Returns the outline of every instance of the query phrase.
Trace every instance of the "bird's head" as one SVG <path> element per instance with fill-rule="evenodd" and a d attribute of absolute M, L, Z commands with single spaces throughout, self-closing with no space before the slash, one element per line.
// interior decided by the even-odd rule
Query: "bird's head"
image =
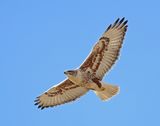
<path fill-rule="evenodd" d="M 77 70 L 67 70 L 69 71 L 65 71 L 64 74 L 70 78 L 71 77 L 76 77 L 77 73 Z"/>

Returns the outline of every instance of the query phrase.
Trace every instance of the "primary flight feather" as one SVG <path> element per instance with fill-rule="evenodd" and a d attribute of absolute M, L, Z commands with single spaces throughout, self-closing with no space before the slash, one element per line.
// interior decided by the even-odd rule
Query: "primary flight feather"
<path fill-rule="evenodd" d="M 75 70 L 70 70 L 63 73 L 67 75 L 67 79 L 52 87 L 48 90 L 38 97 L 37 97 L 35 101 L 35 105 L 38 105 L 38 108 L 42 108 L 41 109 L 58 105 L 73 101 L 75 100 L 86 93 L 90 90 L 93 90 L 96 94 L 101 100 L 105 101 L 109 99 L 113 96 L 117 94 L 119 90 L 119 87 L 101 81 L 106 73 L 112 66 L 115 62 L 119 55 L 120 49 L 122 45 L 125 34 L 127 30 L 128 25 L 127 24 L 127 20 L 125 20 L 125 18 L 120 19 L 118 18 L 115 22 L 108 27 L 102 36 L 92 49 L 89 55 L 79 68 Z"/>

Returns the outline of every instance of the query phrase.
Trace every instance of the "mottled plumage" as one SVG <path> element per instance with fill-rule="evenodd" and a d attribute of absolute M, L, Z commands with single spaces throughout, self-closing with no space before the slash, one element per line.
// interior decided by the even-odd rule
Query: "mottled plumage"
<path fill-rule="evenodd" d="M 35 101 L 35 105 L 38 105 L 38 108 L 42 108 L 41 109 L 58 105 L 66 103 L 74 100 L 78 98 L 86 93 L 90 90 L 94 90 L 97 95 L 98 96 L 103 100 L 107 100 L 113 96 L 116 95 L 119 90 L 119 87 L 104 83 L 102 80 L 104 76 L 112 66 L 115 62 L 119 55 L 120 50 L 127 28 L 127 22 L 128 21 L 123 18 L 121 20 L 117 19 L 114 23 L 110 25 L 99 40 L 95 45 L 89 55 L 79 68 L 79 69 L 69 71 L 65 72 L 68 78 L 62 82 L 61 82 L 57 85 L 54 86 L 44 93 L 38 97 Z"/>

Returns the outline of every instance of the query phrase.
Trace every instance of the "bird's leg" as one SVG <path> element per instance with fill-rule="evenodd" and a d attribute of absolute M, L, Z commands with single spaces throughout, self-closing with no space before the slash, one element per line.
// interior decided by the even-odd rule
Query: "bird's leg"
<path fill-rule="evenodd" d="M 98 80 L 100 79 L 94 78 L 93 77 L 92 81 L 97 84 L 97 85 L 100 89 L 102 86 L 101 82 Z"/>
<path fill-rule="evenodd" d="M 96 83 L 92 82 L 86 84 L 86 88 L 93 90 L 100 91 L 101 91 L 103 87 L 100 88 Z"/>

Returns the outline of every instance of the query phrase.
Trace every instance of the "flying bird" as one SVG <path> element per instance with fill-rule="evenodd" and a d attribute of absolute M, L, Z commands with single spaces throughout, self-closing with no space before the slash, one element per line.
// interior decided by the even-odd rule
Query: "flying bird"
<path fill-rule="evenodd" d="M 41 95 L 37 97 L 35 101 L 35 105 L 38 105 L 38 108 L 45 109 L 43 108 L 51 107 L 59 105 L 73 101 L 85 94 L 90 90 L 94 91 L 97 96 L 103 101 L 106 101 L 115 95 L 119 92 L 119 86 L 113 85 L 102 81 L 102 80 L 104 76 L 110 69 L 115 62 L 119 55 L 120 49 L 122 45 L 125 34 L 127 30 L 128 25 L 127 24 L 128 21 L 124 18 L 120 19 L 118 18 L 114 23 L 109 25 L 109 26 L 94 46 L 87 58 L 85 60 L 80 67 L 74 70 L 69 70 L 64 72 L 64 73 L 67 77 L 67 79 L 52 87 L 45 92 Z"/>

